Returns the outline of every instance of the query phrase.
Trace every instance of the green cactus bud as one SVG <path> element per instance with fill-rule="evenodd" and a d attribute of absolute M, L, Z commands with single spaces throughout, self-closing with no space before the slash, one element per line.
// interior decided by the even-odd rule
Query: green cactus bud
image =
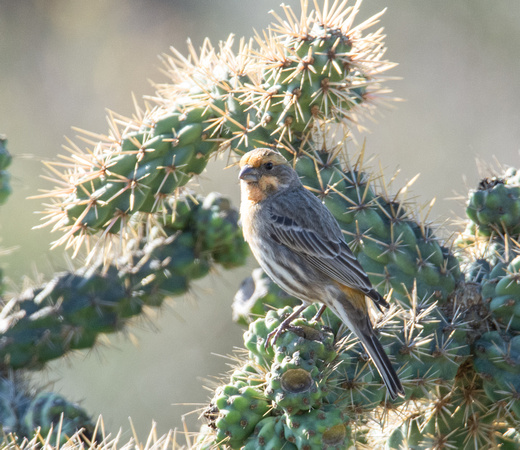
<path fill-rule="evenodd" d="M 488 236 L 493 232 L 501 234 L 507 233 L 513 236 L 520 234 L 520 183 L 515 169 L 511 169 L 501 177 L 486 178 L 481 181 L 477 191 L 472 192 L 469 197 L 466 212 L 468 216 L 478 227 L 477 235 Z"/>
<path fill-rule="evenodd" d="M 290 369 L 291 365 L 285 364 L 281 365 L 274 365 L 267 377 L 267 383 L 266 393 L 268 398 L 274 403 L 275 407 L 288 412 L 288 414 L 295 414 L 301 411 L 308 411 L 313 408 L 319 406 L 321 402 L 322 394 L 319 388 L 319 371 L 316 366 L 310 371 L 296 366 Z"/>
<path fill-rule="evenodd" d="M 296 450 L 298 447 L 286 440 L 284 435 L 283 416 L 267 416 L 256 425 L 254 432 L 247 440 L 244 447 L 244 450 L 255 450 L 261 448 L 267 450 L 275 450 L 279 449 Z"/>

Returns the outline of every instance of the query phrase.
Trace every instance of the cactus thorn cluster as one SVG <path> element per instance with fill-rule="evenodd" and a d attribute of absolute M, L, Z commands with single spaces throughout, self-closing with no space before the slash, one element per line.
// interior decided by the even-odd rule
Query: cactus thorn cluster
<path fill-rule="evenodd" d="M 68 162 L 48 163 L 49 170 L 61 181 L 56 188 L 42 195 L 50 199 L 43 221 L 64 234 L 54 243 L 74 247 L 77 251 L 90 241 L 113 236 L 127 237 L 129 224 L 137 212 L 152 216 L 162 213 L 165 198 L 181 191 L 191 178 L 202 172 L 211 156 L 228 149 L 241 154 L 258 145 L 279 145 L 297 149 L 314 138 L 324 123 L 356 119 L 362 107 L 371 107 L 373 100 L 387 92 L 381 85 L 384 72 L 394 65 L 383 59 L 384 49 L 382 29 L 362 34 L 378 22 L 379 14 L 357 26 L 352 25 L 360 4 L 346 8 L 346 2 L 336 2 L 310 12 L 308 1 L 301 0 L 302 13 L 299 18 L 289 6 L 283 6 L 285 17 L 275 15 L 276 21 L 268 30 L 249 41 L 241 40 L 235 52 L 233 36 L 214 48 L 207 39 L 199 52 L 190 46 L 190 57 L 184 57 L 177 51 L 164 57 L 169 83 L 156 85 L 156 95 L 148 99 L 146 107 L 138 107 L 133 119 L 111 114 L 109 118 L 110 128 L 106 135 L 83 133 L 82 139 L 90 146 L 85 150 L 70 140 Z"/>

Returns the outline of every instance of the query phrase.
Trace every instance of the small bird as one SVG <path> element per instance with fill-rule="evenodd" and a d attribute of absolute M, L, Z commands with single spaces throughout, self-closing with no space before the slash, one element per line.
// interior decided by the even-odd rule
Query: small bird
<path fill-rule="evenodd" d="M 265 148 L 258 148 L 243 155 L 240 162 L 241 207 L 240 211 L 244 237 L 260 265 L 270 278 L 289 294 L 302 300 L 303 304 L 284 320 L 280 326 L 268 336 L 266 344 L 273 343 L 308 304 L 321 301 L 322 305 L 315 317 L 317 321 L 327 306 L 355 333 L 376 365 L 392 399 L 405 394 L 400 380 L 376 336 L 369 317 L 366 297 L 372 299 L 378 308 L 388 308 L 388 303 L 373 287 L 366 273 L 346 243 L 337 221 L 323 203 L 303 186 L 297 173 L 279 152 Z"/>

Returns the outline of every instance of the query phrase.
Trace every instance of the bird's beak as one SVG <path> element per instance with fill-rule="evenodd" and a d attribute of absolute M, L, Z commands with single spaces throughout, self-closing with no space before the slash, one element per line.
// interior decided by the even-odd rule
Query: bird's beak
<path fill-rule="evenodd" d="M 245 165 L 241 170 L 239 174 L 239 178 L 247 182 L 258 182 L 259 180 L 259 175 L 258 170 L 254 167 L 250 165 Z"/>

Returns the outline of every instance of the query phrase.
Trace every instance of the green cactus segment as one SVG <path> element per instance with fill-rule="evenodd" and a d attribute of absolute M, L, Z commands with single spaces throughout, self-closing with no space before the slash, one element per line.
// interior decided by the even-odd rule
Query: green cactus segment
<path fill-rule="evenodd" d="M 12 373 L 7 377 L 0 377 L 0 447 L 6 444 L 5 438 L 10 435 L 31 439 L 37 432 L 41 438 L 48 440 L 49 445 L 63 444 L 77 431 L 82 430 L 83 435 L 92 441 L 94 426 L 88 415 L 78 404 L 70 402 L 57 394 L 49 392 L 37 392 L 33 389 L 28 387 L 27 382 L 17 373 Z"/>
<path fill-rule="evenodd" d="M 44 220 L 66 234 L 56 242 L 79 247 L 86 238 L 99 232 L 116 233 L 126 227 L 130 216 L 137 212 L 160 213 L 164 197 L 175 192 L 204 169 L 209 157 L 217 151 L 230 149 L 241 155 L 253 147 L 286 145 L 296 149 L 304 142 L 313 142 L 315 129 L 328 122 L 343 122 L 355 119 L 358 105 L 371 105 L 381 90 L 381 74 L 394 66 L 383 59 L 384 51 L 382 30 L 373 31 L 365 39 L 361 33 L 377 23 L 379 14 L 354 27 L 353 23 L 358 10 L 341 4 L 341 12 L 327 13 L 327 5 L 299 22 L 290 7 L 284 7 L 287 22 L 276 15 L 278 22 L 262 36 L 258 34 L 255 49 L 252 42 L 241 41 L 237 53 L 233 48 L 232 36 L 215 50 L 207 40 L 199 53 L 191 46 L 189 59 L 174 51 L 174 56 L 165 56 L 166 70 L 171 76 L 171 84 L 159 85 L 151 105 L 137 111 L 133 120 L 110 116 L 111 130 L 107 136 L 98 141 L 90 133 L 88 139 L 94 147 L 85 151 L 72 144 L 75 162 L 65 169 L 62 185 L 49 195 L 55 201 Z M 58 163 L 55 168 L 56 173 L 63 171 L 63 163 Z"/>
<path fill-rule="evenodd" d="M 246 383 L 239 382 L 234 385 L 227 385 L 218 390 L 214 398 L 214 404 L 218 411 L 218 415 L 215 420 L 214 426 L 217 431 L 216 441 L 220 444 L 224 444 L 234 449 L 242 447 L 245 441 L 253 431 L 258 423 L 269 410 L 268 402 L 261 390 L 247 385 Z"/>
<path fill-rule="evenodd" d="M 10 154 L 7 149 L 7 140 L 4 135 L 0 134 L 0 205 L 4 204 L 11 193 L 10 178 L 10 174 L 7 169 L 11 163 L 12 159 Z"/>
<path fill-rule="evenodd" d="M 179 120 L 180 113 L 171 114 L 161 119 L 152 127 L 143 131 L 127 133 L 121 140 L 120 150 L 112 152 L 107 156 L 97 156 L 105 159 L 98 163 L 98 173 L 89 174 L 84 181 L 78 180 L 73 193 L 66 201 L 67 205 L 64 209 L 68 220 L 62 226 L 69 227 L 75 233 L 103 229 L 113 232 L 119 231 L 122 221 L 127 220 L 129 215 L 138 211 L 153 212 L 162 208 L 164 198 L 186 184 L 193 175 L 200 174 L 205 167 L 209 156 L 219 145 L 213 141 L 207 141 L 208 135 L 204 132 L 205 108 L 191 110 L 190 119 Z"/>
<path fill-rule="evenodd" d="M 52 431 L 52 436 L 49 442 L 55 443 L 58 435 L 58 431 L 61 431 L 59 438 L 60 443 L 63 444 L 73 435 L 83 428 L 85 436 L 92 440 L 92 434 L 94 430 L 94 425 L 88 415 L 79 405 L 70 402 L 61 396 L 54 393 L 46 392 L 41 392 L 31 402 L 26 411 L 23 418 L 24 435 L 30 437 L 39 429 L 40 435 L 47 439 Z"/>
<path fill-rule="evenodd" d="M 302 411 L 308 411 L 313 408 L 319 407 L 328 389 L 328 381 L 324 361 L 320 359 L 318 354 L 314 354 L 313 350 L 308 350 L 317 359 L 308 359 L 298 351 L 293 352 L 293 357 L 287 350 L 282 352 L 277 351 L 275 355 L 275 361 L 266 377 L 266 395 L 273 403 L 273 407 L 292 415 Z"/>
<path fill-rule="evenodd" d="M 502 432 L 497 437 L 497 445 L 498 443 L 501 450 L 515 450 L 520 448 L 520 431 L 519 431 L 512 428 L 510 429 L 499 430 Z"/>
<path fill-rule="evenodd" d="M 264 43 L 265 51 L 259 53 L 259 62 L 262 69 L 261 78 L 250 95 L 252 103 L 257 105 L 264 126 L 269 130 L 287 130 L 291 133 L 300 133 L 308 129 L 314 118 L 327 117 L 339 122 L 346 118 L 350 119 L 351 110 L 371 96 L 374 81 L 371 74 L 391 65 L 380 60 L 381 55 L 377 55 L 378 43 L 383 38 L 378 32 L 374 36 L 373 46 L 360 58 L 360 41 L 344 25 L 341 19 L 328 23 L 317 21 L 311 25 L 304 23 L 298 24 L 301 28 L 300 32 L 287 33 L 285 29 L 280 31 L 278 45 L 274 46 Z"/>
<path fill-rule="evenodd" d="M 493 449 L 498 448 L 498 443 L 510 433 L 504 423 L 496 407 L 483 390 L 480 378 L 476 376 L 471 364 L 464 364 L 455 380 L 448 385 L 442 384 L 431 389 L 424 412 L 413 414 L 400 424 L 392 433 L 387 442 L 387 448 L 393 449 L 414 448 L 453 448 L 469 450 L 474 449 Z"/>
<path fill-rule="evenodd" d="M 387 442 L 388 449 L 409 449 L 422 448 L 422 442 L 424 437 L 420 430 L 417 418 L 413 417 L 405 421 L 392 432 Z"/>
<path fill-rule="evenodd" d="M 520 331 L 520 256 L 517 256 L 508 264 L 504 262 L 497 264 L 482 283 L 482 295 L 485 301 L 494 321 L 503 329 L 517 335 Z"/>
<path fill-rule="evenodd" d="M 299 411 L 304 407 L 308 410 L 319 405 L 322 396 L 319 390 L 318 377 L 318 369 L 313 367 L 310 371 L 299 367 L 298 361 L 291 363 L 289 362 L 275 366 L 269 374 L 267 392 L 270 399 L 280 408 L 289 410 L 290 412 Z"/>
<path fill-rule="evenodd" d="M 338 352 L 334 334 L 331 330 L 303 317 L 294 321 L 289 329 L 280 336 L 274 345 L 265 348 L 266 336 L 277 327 L 292 310 L 289 306 L 279 310 L 272 310 L 266 316 L 251 323 L 244 337 L 246 347 L 249 351 L 249 359 L 231 374 L 230 383 L 219 388 L 204 414 L 215 431 L 214 443 L 241 446 L 243 434 L 229 428 L 229 404 L 238 401 L 234 396 L 232 402 L 226 397 L 224 402 L 221 395 L 232 392 L 235 397 L 245 385 L 259 392 L 255 398 L 267 401 L 267 408 L 263 416 L 252 430 L 247 429 L 249 435 L 245 441 L 246 449 L 259 445 L 263 448 L 301 448 L 343 448 L 350 430 L 347 419 L 341 412 L 341 406 L 329 404 L 331 390 L 336 388 L 338 381 L 334 378 Z M 312 306 L 305 310 L 303 316 L 313 316 L 317 309 Z M 247 395 L 242 395 L 241 402 L 252 403 Z M 236 435 L 240 435 L 240 442 L 233 440 Z"/>
<path fill-rule="evenodd" d="M 387 351 L 392 356 L 400 376 L 404 381 L 406 400 L 410 399 L 423 398 L 427 393 L 426 385 L 433 383 L 439 384 L 453 382 L 462 364 L 470 357 L 471 349 L 467 342 L 467 332 L 465 323 L 461 317 L 448 320 L 439 309 L 428 308 L 421 311 L 418 307 L 420 313 L 414 315 L 413 311 L 402 311 L 393 318 L 393 324 L 381 328 L 380 340 Z"/>
<path fill-rule="evenodd" d="M 238 214 L 231 206 L 228 200 L 217 194 L 211 194 L 205 199 L 199 198 L 171 199 L 161 227 L 156 226 L 150 235 L 156 238 L 138 240 L 129 243 L 126 255 L 118 261 L 118 265 L 96 266 L 73 273 L 57 274 L 54 279 L 42 287 L 28 290 L 18 297 L 11 299 L 11 313 L 3 319 L 3 327 L 0 339 L 0 370 L 37 367 L 74 349 L 90 348 L 95 344 L 98 334 L 119 331 L 126 323 L 128 318 L 139 315 L 145 306 L 160 306 L 166 296 L 185 294 L 189 289 L 191 281 L 206 275 L 216 262 L 226 267 L 235 267 L 244 263 L 249 252 L 237 224 Z"/>
<path fill-rule="evenodd" d="M 520 426 L 520 335 L 513 337 L 494 331 L 484 334 L 475 344 L 476 352 L 474 365 L 477 371 L 481 376 L 483 380 L 483 387 L 488 397 L 494 402 L 501 403 L 506 409 L 513 423 L 510 425 Z"/>
<path fill-rule="evenodd" d="M 386 396 L 386 390 L 382 383 L 381 378 L 375 369 L 368 361 L 364 350 L 356 339 L 345 341 L 343 351 L 339 353 L 338 357 L 340 364 L 338 364 L 336 378 L 336 384 L 329 394 L 327 398 L 329 402 L 340 402 L 347 408 L 354 408 L 358 407 L 373 408 L 384 400 Z"/>
<path fill-rule="evenodd" d="M 287 440 L 295 444 L 297 448 L 302 449 L 309 448 L 334 449 L 338 450 L 348 448 L 351 444 L 349 437 L 350 433 L 349 420 L 338 408 L 332 405 L 327 405 L 319 409 L 313 410 L 306 414 L 287 416 L 287 422 L 284 427 Z"/>
<path fill-rule="evenodd" d="M 466 213 L 468 217 L 471 221 L 469 225 L 470 229 L 473 224 L 477 226 L 476 234 L 482 236 L 489 236 L 493 233 L 504 234 L 515 236 L 520 233 L 520 172 L 513 168 L 509 168 L 502 177 L 487 178 L 481 181 L 477 190 L 471 193 L 468 202 Z"/>
<path fill-rule="evenodd" d="M 0 396 L 0 433 L 6 435 L 12 433 L 16 433 L 18 425 L 18 419 L 14 405 L 11 404 L 8 398 L 4 398 L 3 396 Z"/>

